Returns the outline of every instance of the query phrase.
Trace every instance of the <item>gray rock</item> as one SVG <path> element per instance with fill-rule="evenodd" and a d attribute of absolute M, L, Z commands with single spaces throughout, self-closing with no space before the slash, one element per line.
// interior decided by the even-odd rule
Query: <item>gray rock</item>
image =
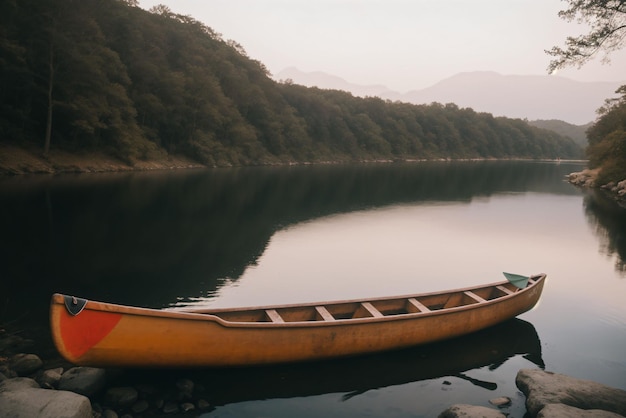
<path fill-rule="evenodd" d="M 12 357 L 9 362 L 9 366 L 17 375 L 22 376 L 30 375 L 43 366 L 43 362 L 37 355 L 33 354 L 25 354 L 17 354 Z"/>
<path fill-rule="evenodd" d="M 58 385 L 58 389 L 70 391 L 90 397 L 94 395 L 104 388 L 106 376 L 104 369 L 88 367 L 74 367 L 63 373 Z"/>
<path fill-rule="evenodd" d="M 110 409 L 106 409 L 102 412 L 101 417 L 102 418 L 118 418 L 118 414 L 114 411 Z"/>
<path fill-rule="evenodd" d="M 507 397 L 497 397 L 499 398 L 494 398 L 489 400 L 489 404 L 490 403 L 495 406 L 500 407 L 505 407 L 510 405 L 512 401 L 511 402 L 511 398 Z"/>
<path fill-rule="evenodd" d="M 177 388 L 181 391 L 184 392 L 189 393 L 193 392 L 194 386 L 194 382 L 189 379 L 186 379 L 182 378 L 184 379 L 179 379 L 176 383 Z"/>
<path fill-rule="evenodd" d="M 440 414 L 437 418 L 506 418 L 506 416 L 497 410 L 485 407 L 463 404 L 456 404 L 447 409 Z"/>
<path fill-rule="evenodd" d="M 131 409 L 134 413 L 141 413 L 146 411 L 149 407 L 149 403 L 145 400 L 139 400 L 138 402 L 134 403 Z"/>
<path fill-rule="evenodd" d="M 596 180 L 598 173 L 598 169 L 590 170 L 586 169 L 581 172 L 572 173 L 568 175 L 568 181 L 573 184 L 581 187 L 585 187 L 590 188 L 595 187 Z"/>
<path fill-rule="evenodd" d="M 615 413 L 601 410 L 586 410 L 573 407 L 562 404 L 551 404 L 546 406 L 538 413 L 537 418 L 623 418 L 623 416 Z"/>
<path fill-rule="evenodd" d="M 0 371 L 0 382 L 1 382 L 8 379 L 8 378 L 5 374 Z"/>
<path fill-rule="evenodd" d="M 0 365 L 0 373 L 2 373 L 5 377 L 9 379 L 13 378 L 18 377 L 16 373 L 12 370 L 5 364 L 4 365 Z"/>
<path fill-rule="evenodd" d="M 163 408 L 163 412 L 166 414 L 178 412 L 179 411 L 178 406 L 176 403 L 171 402 L 167 402 L 164 406 Z"/>
<path fill-rule="evenodd" d="M 38 381 L 41 386 L 44 387 L 56 388 L 60 382 L 63 372 L 63 368 L 58 368 L 45 370 L 39 378 Z"/>
<path fill-rule="evenodd" d="M 112 406 L 118 407 L 122 407 L 132 405 L 137 401 L 138 397 L 138 392 L 135 388 L 131 387 L 115 387 L 107 390 L 105 397 L 106 402 Z"/>
<path fill-rule="evenodd" d="M 0 393 L 4 392 L 25 390 L 23 389 L 39 388 L 39 384 L 34 380 L 29 378 L 21 377 L 9 379 L 0 382 Z"/>
<path fill-rule="evenodd" d="M 179 379 L 176 383 L 176 385 L 179 390 L 178 399 L 181 400 L 188 400 L 192 398 L 192 394 L 194 389 L 194 382 L 189 379 Z"/>
<path fill-rule="evenodd" d="M 93 414 L 95 416 L 92 418 L 101 418 L 103 410 L 103 409 L 99 403 L 97 402 L 91 401 L 91 405 Z"/>
<path fill-rule="evenodd" d="M 574 378 L 569 376 L 548 372 L 537 369 L 523 369 L 518 372 L 516 379 L 516 385 L 526 396 L 526 407 L 531 417 L 535 417 L 548 404 L 564 404 L 585 410 L 595 409 L 609 411 L 622 415 L 626 415 L 626 391 L 614 388 L 592 381 Z"/>
<path fill-rule="evenodd" d="M 92 410 L 89 399 L 84 396 L 75 393 L 64 391 L 54 391 L 37 388 L 28 388 L 24 389 L 0 392 L 0 418 L 30 418 L 34 417 L 43 418 L 92 418 Z"/>
<path fill-rule="evenodd" d="M 185 402 L 180 405 L 180 409 L 181 408 L 183 412 L 187 412 L 191 411 L 195 409 L 195 405 L 194 404 L 189 402 Z"/>

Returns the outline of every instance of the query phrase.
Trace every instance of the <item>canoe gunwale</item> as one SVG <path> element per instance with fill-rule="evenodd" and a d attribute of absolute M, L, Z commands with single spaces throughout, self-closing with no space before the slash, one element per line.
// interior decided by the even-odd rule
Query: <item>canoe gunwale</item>
<path fill-rule="evenodd" d="M 256 311 L 275 311 L 279 309 L 328 307 L 334 305 L 379 302 L 394 300 L 407 300 L 411 298 L 421 298 L 433 296 L 470 292 L 477 289 L 494 288 L 505 285 L 510 282 L 504 281 L 443 291 L 385 297 L 341 300 L 335 301 L 277 305 L 266 305 L 232 308 L 198 309 L 184 311 L 135 307 L 94 301 L 89 300 L 85 309 L 129 315 L 211 322 L 216 323 L 226 328 L 252 328 L 256 329 L 267 328 L 293 328 L 330 327 L 380 322 L 406 321 L 424 317 L 441 316 L 452 313 L 479 309 L 506 302 L 519 297 L 537 286 L 547 276 L 543 274 L 533 275 L 527 287 L 489 300 L 484 300 L 458 306 L 425 311 L 366 317 L 328 320 L 314 320 L 273 322 L 243 321 L 229 321 L 217 316 L 221 313 Z M 53 294 L 52 303 L 63 303 L 63 294 Z"/>

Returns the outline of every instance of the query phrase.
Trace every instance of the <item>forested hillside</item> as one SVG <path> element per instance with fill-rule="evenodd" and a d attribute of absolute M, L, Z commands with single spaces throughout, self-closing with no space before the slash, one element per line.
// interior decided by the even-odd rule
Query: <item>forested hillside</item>
<path fill-rule="evenodd" d="M 586 132 L 593 124 L 593 121 L 584 125 L 576 125 L 565 122 L 561 120 L 533 120 L 528 123 L 536 127 L 551 130 L 558 133 L 563 136 L 569 137 L 575 141 L 581 148 L 585 148 L 588 142 Z"/>
<path fill-rule="evenodd" d="M 234 165 L 387 159 L 470 158 L 579 158 L 582 150 L 572 140 L 517 120 L 498 117 L 449 104 L 414 105 L 371 98 L 357 98 L 344 92 L 311 88 L 271 80 L 263 64 L 247 57 L 242 47 L 235 42 L 225 40 L 209 27 L 189 16 L 178 15 L 162 6 L 148 12 L 134 6 L 134 0 L 4 0 L 0 6 L 0 141 L 16 144 L 37 144 L 45 155 L 49 147 L 72 151 L 101 150 L 129 162 L 172 154 L 187 156 L 207 165 Z"/>

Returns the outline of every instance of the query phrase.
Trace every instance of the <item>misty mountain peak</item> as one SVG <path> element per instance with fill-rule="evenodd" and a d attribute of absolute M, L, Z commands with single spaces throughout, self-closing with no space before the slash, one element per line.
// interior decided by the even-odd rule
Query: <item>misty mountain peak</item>
<path fill-rule="evenodd" d="M 373 85 L 365 86 L 351 83 L 339 77 L 322 72 L 304 72 L 290 66 L 276 75 L 275 79 L 292 79 L 295 83 L 307 86 L 347 91 L 357 96 L 377 96 L 385 99 L 402 101 L 416 104 L 441 103 L 454 103 L 461 107 L 468 107 L 480 112 L 487 112 L 499 116 L 527 119 L 561 120 L 577 125 L 583 125 L 596 119 L 596 110 L 604 104 L 605 99 L 615 96 L 615 91 L 623 82 L 582 82 L 555 75 L 505 75 L 492 71 L 483 71 L 463 72 L 444 79 L 427 88 L 410 91 L 404 94 L 393 91 L 382 85 Z"/>

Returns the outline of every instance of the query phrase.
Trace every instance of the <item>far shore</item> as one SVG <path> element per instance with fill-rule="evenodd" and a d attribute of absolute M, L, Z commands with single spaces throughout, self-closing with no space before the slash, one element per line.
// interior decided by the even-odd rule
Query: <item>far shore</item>
<path fill-rule="evenodd" d="M 0 144 L 0 176 L 8 176 L 42 174 L 87 173 L 102 173 L 165 170 L 211 168 L 184 156 L 171 155 L 158 159 L 146 161 L 138 160 L 133 165 L 101 152 L 81 152 L 73 153 L 61 150 L 51 150 L 47 158 L 43 157 L 41 150 L 32 146 L 24 147 L 7 144 Z M 424 159 L 411 159 L 401 160 L 383 159 L 385 160 L 358 161 L 365 163 L 418 162 L 430 160 Z M 492 159 L 477 158 L 455 159 L 439 158 L 432 161 L 484 161 Z M 284 162 L 265 165 L 309 165 L 314 163 L 309 162 Z M 314 164 L 330 164 L 351 163 L 356 161 L 338 161 L 319 161 Z M 537 161 L 572 162 L 584 162 L 584 160 L 574 160 L 546 159 Z M 513 158 L 509 160 L 527 160 Z"/>
<path fill-rule="evenodd" d="M 101 152 L 74 152 L 52 149 L 46 159 L 40 149 L 31 145 L 26 147 L 8 144 L 0 144 L 0 178 L 25 175 L 34 175 L 45 174 L 49 175 L 91 173 L 108 173 L 139 172 L 186 169 L 195 169 L 212 168 L 184 156 L 169 155 L 163 158 L 146 161 L 138 160 L 133 165 Z M 608 195 L 622 206 L 626 206 L 626 180 L 606 185 L 601 185 L 596 182 L 598 170 L 583 169 L 585 170 L 568 174 L 567 179 L 572 185 L 585 189 L 594 189 L 599 190 Z M 450 159 L 440 158 L 431 161 L 486 161 L 491 159 L 472 158 L 462 159 Z M 363 163 L 393 163 L 401 160 L 374 160 L 357 162 Z M 545 159 L 535 161 L 563 162 L 586 162 L 586 160 L 553 160 Z M 326 161 L 314 164 L 332 164 L 351 163 L 358 161 Z M 281 165 L 310 165 L 314 163 L 309 162 L 286 162 Z M 401 162 L 417 162 L 430 160 L 406 159 Z M 513 161 L 526 159 L 509 159 Z M 276 163 L 270 165 L 280 165 Z"/>

